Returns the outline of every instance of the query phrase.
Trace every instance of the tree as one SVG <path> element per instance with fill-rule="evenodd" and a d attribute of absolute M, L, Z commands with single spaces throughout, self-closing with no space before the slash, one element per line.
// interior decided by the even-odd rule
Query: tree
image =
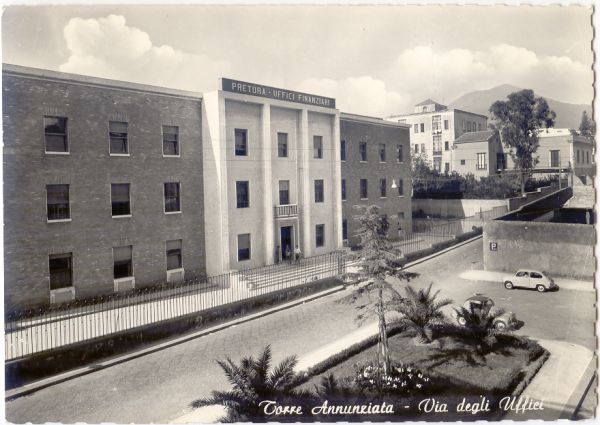
<path fill-rule="evenodd" d="M 557 114 L 550 109 L 547 102 L 543 97 L 535 97 L 533 90 L 526 89 L 509 94 L 507 101 L 497 101 L 492 104 L 489 110 L 494 121 L 493 127 L 498 130 L 502 144 L 508 147 L 516 169 L 520 171 L 521 192 L 524 196 L 526 178 L 530 175 L 530 171 L 534 168 L 538 160 L 534 155 L 539 145 L 538 134 L 542 129 L 552 127 Z"/>
<path fill-rule="evenodd" d="M 239 364 L 235 364 L 228 356 L 225 361 L 217 361 L 233 388 L 228 391 L 213 391 L 210 397 L 194 401 L 191 405 L 194 408 L 218 404 L 224 406 L 227 410 L 226 422 L 241 422 L 264 421 L 263 407 L 258 404 L 262 401 L 267 400 L 279 401 L 279 404 L 296 405 L 305 401 L 309 401 L 313 398 L 308 392 L 296 390 L 297 381 L 294 369 L 297 363 L 297 359 L 294 355 L 285 359 L 275 368 L 271 368 L 271 349 L 268 344 L 256 360 L 251 356 L 242 359 Z"/>
<path fill-rule="evenodd" d="M 587 137 L 593 137 L 595 133 L 595 125 L 594 121 L 590 119 L 587 113 L 588 112 L 584 110 L 582 114 L 581 122 L 579 128 L 580 134 Z"/>
<path fill-rule="evenodd" d="M 432 293 L 433 282 L 425 289 L 416 290 L 411 286 L 407 284 L 406 291 L 407 297 L 398 305 L 397 310 L 402 316 L 398 321 L 405 329 L 409 329 L 415 332 L 420 342 L 427 343 L 432 342 L 432 326 L 446 322 L 446 318 L 441 309 L 453 302 L 451 299 L 436 300 L 440 290 Z"/>
<path fill-rule="evenodd" d="M 363 311 L 357 316 L 358 321 L 364 321 L 368 316 L 376 315 L 378 319 L 378 364 L 383 367 L 384 375 L 390 370 L 390 362 L 385 313 L 393 308 L 402 298 L 399 294 L 386 279 L 393 276 L 408 280 L 415 275 L 404 272 L 398 264 L 399 251 L 393 248 L 388 239 L 388 228 L 387 219 L 380 215 L 380 209 L 377 205 L 365 206 L 358 206 L 353 207 L 361 213 L 353 218 L 359 222 L 358 235 L 363 250 L 357 256 L 357 272 L 352 274 L 360 282 L 366 282 L 345 299 L 355 303 L 365 295 L 369 296 L 369 303 L 357 307 Z M 370 298 L 374 293 L 375 297 L 374 303 Z"/>

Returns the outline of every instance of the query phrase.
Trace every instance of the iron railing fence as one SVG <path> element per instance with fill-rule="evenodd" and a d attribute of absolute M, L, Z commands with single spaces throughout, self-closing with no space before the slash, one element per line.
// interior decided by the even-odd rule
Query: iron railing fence
<path fill-rule="evenodd" d="M 278 264 L 241 270 L 206 278 L 198 277 L 177 285 L 151 287 L 75 301 L 66 304 L 54 305 L 11 313 L 5 316 L 5 359 L 9 361 L 125 331 L 208 310 L 213 308 L 251 299 L 270 293 L 320 280 L 344 275 L 348 264 L 348 256 L 339 251 L 292 261 L 285 261 Z M 463 219 L 414 219 L 411 231 L 400 235 L 392 244 L 404 255 L 430 247 L 436 243 L 446 241 L 482 225 L 486 221 L 506 213 L 505 208 L 482 213 Z"/>
<path fill-rule="evenodd" d="M 176 286 L 146 288 L 76 301 L 66 304 L 22 311 L 8 314 L 5 319 L 5 360 L 10 361 L 45 351 L 67 346 L 148 325 L 259 297 L 266 294 L 302 285 L 319 280 L 344 275 L 346 266 L 345 253 L 333 252 L 290 262 L 286 262 L 271 266 L 252 268 L 185 282 Z"/>

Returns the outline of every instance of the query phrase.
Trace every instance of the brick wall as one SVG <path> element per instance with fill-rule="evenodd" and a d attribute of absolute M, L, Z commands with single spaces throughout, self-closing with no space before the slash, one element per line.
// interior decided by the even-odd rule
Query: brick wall
<path fill-rule="evenodd" d="M 347 222 L 348 246 L 359 244 L 359 240 L 355 235 L 359 224 L 352 218 L 358 213 L 352 206 L 357 205 L 380 205 L 382 214 L 387 214 L 390 225 L 389 232 L 391 240 L 398 237 L 398 213 L 404 212 L 404 218 L 401 228 L 406 231 L 412 229 L 411 194 L 412 190 L 410 164 L 411 156 L 409 140 L 409 129 L 384 122 L 378 124 L 371 121 L 361 121 L 342 117 L 340 121 L 340 129 L 341 139 L 345 140 L 346 150 L 346 160 L 341 167 L 342 179 L 346 181 L 346 200 L 342 202 L 342 216 Z M 360 179 L 368 179 L 368 200 L 360 199 Z M 367 143 L 367 162 L 360 162 L 359 145 L 362 141 Z M 393 179 L 398 183 L 402 178 L 404 186 L 404 196 L 398 196 L 398 190 L 391 188 Z M 380 178 L 386 178 L 387 197 L 381 199 L 380 195 L 379 182 Z M 386 143 L 386 162 L 382 164 L 379 160 L 379 143 Z M 399 164 L 396 158 L 396 147 L 399 143 L 403 146 L 403 162 Z"/>
<path fill-rule="evenodd" d="M 4 261 L 5 303 L 6 308 L 20 308 L 50 301 L 48 254 L 73 252 L 73 282 L 77 298 L 113 293 L 113 268 L 112 247 L 133 244 L 133 264 L 137 288 L 166 281 L 166 262 L 165 241 L 183 239 L 183 266 L 188 277 L 201 273 L 205 269 L 203 215 L 201 99 L 44 78 L 31 78 L 26 75 L 3 72 L 4 181 L 5 255 Z M 44 114 L 68 117 L 69 155 L 47 155 L 44 148 Z M 46 184 L 70 184 L 71 222 L 48 223 L 46 215 Z M 128 121 L 129 157 L 109 156 L 108 120 Z M 112 218 L 110 183 L 130 183 L 132 211 L 131 218 Z M 179 125 L 180 157 L 162 157 L 162 125 Z M 181 214 L 164 214 L 163 183 L 179 181 L 181 186 Z"/>

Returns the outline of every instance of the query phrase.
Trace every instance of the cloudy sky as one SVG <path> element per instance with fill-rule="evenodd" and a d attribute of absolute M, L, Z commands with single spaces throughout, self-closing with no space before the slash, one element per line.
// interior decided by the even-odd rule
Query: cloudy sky
<path fill-rule="evenodd" d="M 217 89 L 218 78 L 222 76 L 335 97 L 339 108 L 345 111 L 380 116 L 410 111 L 413 104 L 429 97 L 446 104 L 465 93 L 506 83 L 534 89 L 539 94 L 570 103 L 591 104 L 593 99 L 591 6 L 585 6 L 276 6 L 106 6 L 15 6 L 5 8 L 2 19 L 3 62 L 203 92 Z"/>

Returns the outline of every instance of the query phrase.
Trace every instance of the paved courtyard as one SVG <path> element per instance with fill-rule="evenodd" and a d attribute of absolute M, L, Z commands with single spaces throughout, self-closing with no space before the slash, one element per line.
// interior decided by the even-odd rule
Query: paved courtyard
<path fill-rule="evenodd" d="M 275 363 L 290 354 L 304 355 L 356 329 L 353 306 L 335 302 L 345 293 L 338 293 L 209 335 L 53 386 L 7 403 L 6 414 L 9 421 L 19 423 L 30 421 L 36 423 L 51 421 L 69 423 L 78 421 L 91 423 L 106 422 L 129 423 L 167 422 L 183 414 L 192 400 L 209 395 L 211 389 L 227 389 L 227 382 L 214 360 L 230 356 L 233 360 L 260 351 L 267 343 L 272 345 Z M 589 291 L 565 290 L 542 294 L 528 290 L 507 291 L 500 285 L 487 282 L 467 281 L 457 276 L 465 270 L 482 268 L 482 240 L 477 240 L 413 267 L 411 270 L 421 274 L 413 283 L 421 288 L 433 280 L 442 291 L 442 295 L 460 302 L 475 292 L 482 292 L 494 298 L 498 304 L 514 311 L 526 325 L 519 331 L 532 337 L 567 341 L 594 349 L 595 294 Z"/>

